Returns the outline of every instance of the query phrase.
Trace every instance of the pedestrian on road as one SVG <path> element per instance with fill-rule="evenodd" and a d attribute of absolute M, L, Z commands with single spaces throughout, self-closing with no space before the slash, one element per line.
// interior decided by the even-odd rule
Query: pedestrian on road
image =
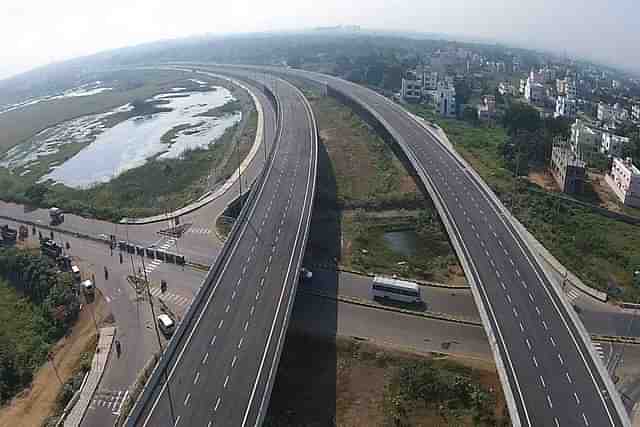
<path fill-rule="evenodd" d="M 108 280 L 109 276 L 108 270 L 106 266 L 105 265 L 104 270 L 105 280 Z"/>
<path fill-rule="evenodd" d="M 121 354 L 121 344 L 119 340 L 116 340 L 115 343 L 116 351 L 118 359 L 119 358 Z"/>

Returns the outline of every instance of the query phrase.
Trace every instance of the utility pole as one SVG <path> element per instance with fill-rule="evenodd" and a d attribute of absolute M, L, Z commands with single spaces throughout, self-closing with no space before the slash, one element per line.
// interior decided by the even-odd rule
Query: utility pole
<path fill-rule="evenodd" d="M 237 138 L 236 141 L 236 150 L 238 162 L 238 173 L 239 189 L 240 203 L 242 207 L 242 182 L 241 167 L 240 169 L 241 164 L 239 146 L 239 142 Z"/>
<path fill-rule="evenodd" d="M 50 362 L 52 366 L 56 376 L 62 388 L 63 386 L 64 388 L 64 384 L 60 376 L 56 366 L 55 363 L 54 357 L 53 357 L 52 353 L 48 353 L 47 356 L 47 357 Z"/>
<path fill-rule="evenodd" d="M 163 348 L 159 330 L 155 313 L 155 310 L 152 299 L 152 295 L 150 292 L 150 283 L 148 278 L 144 261 L 144 256 L 140 256 L 143 268 L 146 287 L 148 299 L 151 310 L 153 321 L 160 352 L 162 352 Z M 171 392 L 170 388 L 169 379 L 165 368 L 164 372 L 165 382 L 167 386 L 167 390 L 172 421 L 175 425 L 176 420 Z"/>

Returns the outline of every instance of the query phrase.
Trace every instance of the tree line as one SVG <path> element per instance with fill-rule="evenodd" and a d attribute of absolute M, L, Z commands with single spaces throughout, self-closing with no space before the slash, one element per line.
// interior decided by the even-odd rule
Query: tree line
<path fill-rule="evenodd" d="M 13 397 L 31 382 L 34 372 L 46 359 L 49 351 L 54 343 L 70 331 L 78 316 L 80 305 L 72 287 L 72 280 L 69 274 L 58 274 L 55 265 L 49 259 L 29 251 L 7 248 L 0 248 L 0 320 L 2 325 L 0 329 L 0 403 L 4 403 Z"/>

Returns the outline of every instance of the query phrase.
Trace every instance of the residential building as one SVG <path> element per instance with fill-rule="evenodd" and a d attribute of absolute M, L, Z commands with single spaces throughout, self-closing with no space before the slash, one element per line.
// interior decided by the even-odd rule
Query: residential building
<path fill-rule="evenodd" d="M 606 122 L 617 120 L 620 121 L 625 121 L 629 119 L 629 114 L 628 110 L 624 109 L 618 102 L 612 106 L 602 103 L 598 103 L 597 112 L 597 118 L 599 121 Z"/>
<path fill-rule="evenodd" d="M 637 104 L 632 106 L 632 120 L 639 121 L 640 121 L 640 104 Z"/>
<path fill-rule="evenodd" d="M 558 117 L 575 118 L 577 114 L 577 103 L 575 98 L 567 96 L 558 96 L 556 100 L 556 108 L 555 112 L 554 117 Z"/>
<path fill-rule="evenodd" d="M 565 79 L 566 84 L 565 85 L 565 95 L 572 98 L 577 98 L 577 88 L 576 81 L 572 79 Z"/>
<path fill-rule="evenodd" d="M 406 78 L 402 78 L 401 87 L 401 94 L 403 99 L 409 102 L 419 102 L 422 97 L 422 79 L 416 77 L 416 75 L 412 73 L 408 73 Z"/>
<path fill-rule="evenodd" d="M 434 101 L 436 109 L 441 116 L 448 117 L 456 117 L 456 99 L 455 97 L 456 93 L 453 84 L 445 81 L 440 81 L 435 92 Z"/>
<path fill-rule="evenodd" d="M 526 84 L 525 91 L 524 95 L 526 100 L 532 104 L 537 105 L 543 104 L 546 96 L 545 89 L 543 84 L 538 82 L 530 77 L 529 77 Z"/>
<path fill-rule="evenodd" d="M 621 136 L 616 135 L 608 132 L 602 132 L 602 140 L 600 150 L 604 154 L 616 157 L 621 157 L 622 155 L 624 145 L 629 142 L 629 138 Z"/>
<path fill-rule="evenodd" d="M 540 83 L 553 82 L 556 78 L 556 70 L 552 68 L 548 67 L 543 67 L 545 68 L 540 69 L 538 73 L 539 74 L 541 79 Z"/>
<path fill-rule="evenodd" d="M 640 169 L 632 163 L 631 158 L 622 159 L 613 157 L 610 170 L 604 178 L 619 199 L 625 206 L 636 207 L 640 208 Z"/>
<path fill-rule="evenodd" d="M 438 72 L 434 71 L 425 71 L 423 75 L 423 83 L 424 81 L 423 88 L 426 90 L 436 90 L 437 88 L 438 76 Z"/>
<path fill-rule="evenodd" d="M 486 120 L 492 120 L 496 118 L 496 101 L 495 96 L 491 95 L 486 95 L 482 97 L 481 105 L 480 103 L 477 108 L 478 119 L 485 121 Z"/>
<path fill-rule="evenodd" d="M 562 96 L 566 95 L 566 91 L 567 81 L 566 79 L 557 79 L 556 82 L 556 90 L 558 95 Z"/>
<path fill-rule="evenodd" d="M 526 90 L 527 80 L 528 79 L 520 79 L 519 89 L 519 93 L 524 96 Z"/>
<path fill-rule="evenodd" d="M 553 145 L 552 151 L 551 164 L 550 170 L 553 176 L 561 190 L 566 193 L 579 193 L 583 191 L 586 174 L 585 162 L 579 159 L 566 142 L 558 142 Z"/>
<path fill-rule="evenodd" d="M 599 153 L 602 139 L 601 132 L 598 130 L 589 126 L 583 121 L 577 118 L 575 122 L 571 127 L 571 137 L 570 142 L 573 152 L 577 155 L 579 159 L 588 162 L 592 160 L 595 155 Z"/>
<path fill-rule="evenodd" d="M 500 82 L 498 86 L 498 91 L 502 96 L 509 95 L 516 96 L 517 94 L 516 90 L 512 84 L 508 82 Z"/>

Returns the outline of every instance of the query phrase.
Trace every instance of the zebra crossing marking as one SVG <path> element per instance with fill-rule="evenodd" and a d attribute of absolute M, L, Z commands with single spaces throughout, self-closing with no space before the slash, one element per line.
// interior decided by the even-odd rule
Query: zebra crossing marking
<path fill-rule="evenodd" d="M 126 397 L 127 397 L 128 391 L 118 390 L 100 390 L 95 393 L 88 408 L 94 410 L 99 407 L 105 407 L 111 410 L 113 415 L 118 415 L 120 411 Z"/>
<path fill-rule="evenodd" d="M 602 349 L 602 344 L 597 342 L 595 342 L 593 343 L 595 350 L 595 351 L 598 356 L 601 360 L 605 361 L 605 352 L 603 348 Z"/>
<path fill-rule="evenodd" d="M 580 295 L 580 294 L 576 289 L 572 288 L 571 288 L 570 289 L 567 293 L 567 297 L 569 301 L 570 302 L 571 302 L 577 299 Z"/>
<path fill-rule="evenodd" d="M 154 259 L 145 266 L 145 271 L 148 275 L 149 274 L 155 270 L 162 262 L 162 261 L 155 259 Z"/>
<path fill-rule="evenodd" d="M 186 306 L 190 304 L 192 299 L 187 297 L 169 292 L 162 293 L 158 287 L 151 287 L 150 290 L 151 295 L 161 299 L 166 302 L 170 302 L 178 306 Z"/>
<path fill-rule="evenodd" d="M 187 233 L 198 234 L 204 235 L 208 235 L 212 233 L 212 232 L 210 229 L 206 228 L 194 228 L 192 227 L 187 230 Z"/>

